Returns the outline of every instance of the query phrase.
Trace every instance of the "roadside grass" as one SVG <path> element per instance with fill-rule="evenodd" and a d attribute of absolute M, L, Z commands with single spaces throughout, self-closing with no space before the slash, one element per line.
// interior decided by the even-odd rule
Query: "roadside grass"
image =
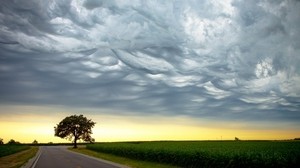
<path fill-rule="evenodd" d="M 152 167 L 159 168 L 178 168 L 178 167 L 170 165 L 157 163 L 145 161 L 131 159 L 110 154 L 92 151 L 87 149 L 84 147 L 80 147 L 76 149 L 72 148 L 67 148 L 70 150 L 80 153 L 98 158 L 99 158 L 113 162 L 127 166 L 133 168 L 154 168 Z"/>
<path fill-rule="evenodd" d="M 35 156 L 38 150 L 38 147 L 30 147 L 29 149 L 13 154 L 6 156 L 0 158 L 0 168 L 19 168 L 24 164 L 30 159 Z"/>

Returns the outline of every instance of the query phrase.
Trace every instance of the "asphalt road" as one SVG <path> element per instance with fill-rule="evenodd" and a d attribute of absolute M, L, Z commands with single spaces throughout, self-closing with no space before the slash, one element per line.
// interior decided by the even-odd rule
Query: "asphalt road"
<path fill-rule="evenodd" d="M 95 158 L 87 156 L 70 151 L 65 147 L 59 146 L 42 146 L 44 147 L 40 147 L 40 152 L 37 157 L 36 161 L 33 165 L 32 168 L 117 168 L 124 167 L 124 166 L 112 163 L 109 163 L 100 159 Z"/>

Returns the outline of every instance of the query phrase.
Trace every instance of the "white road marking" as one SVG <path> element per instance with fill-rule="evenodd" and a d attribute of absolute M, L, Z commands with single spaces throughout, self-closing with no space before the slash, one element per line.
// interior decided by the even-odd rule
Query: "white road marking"
<path fill-rule="evenodd" d="M 32 168 L 36 168 L 35 167 L 40 157 L 42 152 L 41 153 L 42 148 L 39 152 L 39 153 L 35 161 L 34 160 L 34 164 L 30 167 Z"/>

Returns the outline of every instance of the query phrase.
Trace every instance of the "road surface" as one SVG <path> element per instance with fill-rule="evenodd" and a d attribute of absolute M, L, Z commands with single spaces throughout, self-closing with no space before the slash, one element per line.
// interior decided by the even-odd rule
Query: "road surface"
<path fill-rule="evenodd" d="M 44 147 L 40 147 L 40 151 L 37 157 L 35 162 L 32 166 L 32 168 L 117 168 L 124 167 L 124 166 L 112 163 L 95 158 L 76 153 L 68 150 L 67 147 L 59 146 L 42 146 Z"/>

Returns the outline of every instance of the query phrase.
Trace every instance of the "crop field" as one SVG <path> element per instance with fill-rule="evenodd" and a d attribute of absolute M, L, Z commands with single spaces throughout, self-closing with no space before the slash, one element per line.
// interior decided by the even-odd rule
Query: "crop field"
<path fill-rule="evenodd" d="M 21 145 L 0 145 L 0 157 L 6 156 L 12 154 L 25 150 L 30 148 L 29 146 Z"/>
<path fill-rule="evenodd" d="M 181 167 L 187 167 L 191 168 L 202 167 L 300 167 L 300 141 L 161 141 L 153 142 L 129 142 L 107 143 L 100 143 L 87 145 L 87 149 L 100 152 L 107 153 L 139 160 L 151 161 L 156 162 L 169 164 Z"/>

